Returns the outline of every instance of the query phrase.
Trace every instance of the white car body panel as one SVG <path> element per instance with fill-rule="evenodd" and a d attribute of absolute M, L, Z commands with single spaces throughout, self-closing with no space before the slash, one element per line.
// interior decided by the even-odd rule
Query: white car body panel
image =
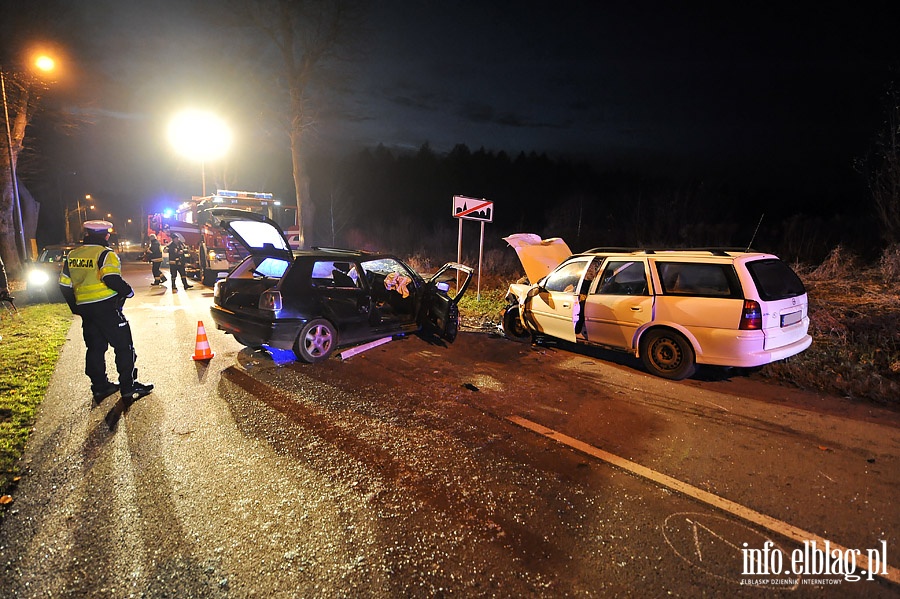
<path fill-rule="evenodd" d="M 722 252 L 689 250 L 623 251 L 597 250 L 574 256 L 568 253 L 568 246 L 559 238 L 544 240 L 534 234 L 518 234 L 504 238 L 516 251 L 528 278 L 535 285 L 513 284 L 508 293 L 518 301 L 520 321 L 526 330 L 567 341 L 620 349 L 639 356 L 641 336 L 650 329 L 661 327 L 678 331 L 692 346 L 697 364 L 739 367 L 759 366 L 798 354 L 810 346 L 807 293 L 781 299 L 763 300 L 747 267 L 749 263 L 765 260 L 778 260 L 777 256 L 755 252 Z M 675 286 L 666 291 L 659 277 L 667 262 L 670 273 L 681 265 L 683 276 L 699 269 L 691 264 L 716 264 L 728 269 L 729 285 L 722 284 L 723 289 L 707 289 L 705 279 L 682 296 Z M 762 329 L 740 330 L 745 299 L 758 302 L 762 313 Z M 571 266 L 576 263 L 593 264 L 573 286 L 557 284 L 552 290 L 554 281 L 574 279 Z M 646 289 L 635 286 L 643 282 L 636 262 L 645 263 Z M 781 279 L 776 277 L 774 297 L 783 297 L 787 291 L 780 288 Z M 605 291 L 601 289 L 601 278 L 614 284 Z M 602 262 L 602 267 L 592 272 L 593 280 L 585 274 Z"/>

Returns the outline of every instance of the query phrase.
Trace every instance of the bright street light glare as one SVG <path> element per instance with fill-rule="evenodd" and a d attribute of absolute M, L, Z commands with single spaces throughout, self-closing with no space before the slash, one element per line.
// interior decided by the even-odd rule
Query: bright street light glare
<path fill-rule="evenodd" d="M 231 145 L 231 132 L 225 123 L 212 114 L 200 111 L 185 111 L 173 118 L 168 129 L 168 139 L 177 152 L 190 159 L 203 162 L 216 159 L 225 154 Z"/>
<path fill-rule="evenodd" d="M 35 59 L 35 66 L 39 69 L 43 71 L 48 72 L 54 70 L 55 66 L 55 62 L 53 58 L 45 55 L 41 55 Z"/>

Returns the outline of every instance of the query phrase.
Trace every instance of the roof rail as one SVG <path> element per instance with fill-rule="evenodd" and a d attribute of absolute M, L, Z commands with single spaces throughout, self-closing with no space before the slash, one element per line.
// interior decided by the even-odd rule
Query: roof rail
<path fill-rule="evenodd" d="M 727 256 L 731 253 L 742 253 L 757 252 L 752 248 L 724 247 L 643 247 L 639 248 L 631 247 L 598 247 L 587 250 L 581 253 L 604 253 L 609 252 L 634 253 L 641 252 L 649 254 L 654 254 L 662 252 L 707 252 L 715 256 Z"/>
<path fill-rule="evenodd" d="M 323 251 L 339 253 L 351 253 L 355 254 L 360 252 L 360 250 L 356 250 L 344 248 L 326 247 L 318 246 L 314 246 L 310 249 L 317 251 Z"/>
<path fill-rule="evenodd" d="M 582 253 L 593 253 L 616 252 L 637 252 L 644 251 L 643 248 L 631 247 L 600 247 L 594 248 L 587 250 Z"/>

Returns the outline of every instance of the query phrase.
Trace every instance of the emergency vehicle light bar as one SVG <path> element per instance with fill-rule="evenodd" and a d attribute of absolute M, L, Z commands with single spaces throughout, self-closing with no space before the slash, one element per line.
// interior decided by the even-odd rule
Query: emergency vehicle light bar
<path fill-rule="evenodd" d="M 217 190 L 216 194 L 217 196 L 233 198 L 243 198 L 252 199 L 269 200 L 273 199 L 273 193 L 259 192 L 233 191 L 227 190 Z"/>

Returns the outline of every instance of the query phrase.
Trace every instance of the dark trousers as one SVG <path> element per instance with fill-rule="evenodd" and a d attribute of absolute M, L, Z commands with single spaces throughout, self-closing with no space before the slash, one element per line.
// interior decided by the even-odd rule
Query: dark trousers
<path fill-rule="evenodd" d="M 170 270 L 172 289 L 175 289 L 177 277 L 180 276 L 183 285 L 186 290 L 189 285 L 186 273 L 185 265 L 182 263 L 177 263 L 170 261 Z"/>
<path fill-rule="evenodd" d="M 152 269 L 152 273 L 154 278 L 154 282 L 160 282 L 162 279 L 161 264 L 161 260 L 151 260 Z"/>
<path fill-rule="evenodd" d="M 79 305 L 78 312 L 82 318 L 83 334 L 86 347 L 86 359 L 85 374 L 90 378 L 93 390 L 102 390 L 107 384 L 106 360 L 105 355 L 109 346 L 113 347 L 115 354 L 115 362 L 119 377 L 120 390 L 124 393 L 131 391 L 137 375 L 135 364 L 136 358 L 130 326 L 123 313 L 117 297 L 99 302 Z"/>

